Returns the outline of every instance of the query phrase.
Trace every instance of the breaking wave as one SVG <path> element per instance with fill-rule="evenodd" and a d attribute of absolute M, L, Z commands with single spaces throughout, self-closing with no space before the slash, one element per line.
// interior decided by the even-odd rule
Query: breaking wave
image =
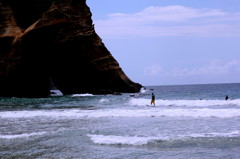
<path fill-rule="evenodd" d="M 185 135 L 167 136 L 163 136 L 161 135 L 153 137 L 155 136 L 126 136 L 106 135 L 98 135 L 90 134 L 86 135 L 96 144 L 109 145 L 135 145 L 133 146 L 141 145 L 145 145 L 149 143 L 156 143 L 160 141 L 162 142 L 165 141 L 184 140 L 190 139 L 205 138 L 233 137 L 240 137 L 240 132 L 238 131 L 234 131 L 230 132 L 222 133 L 215 132 L 217 133 L 211 133 L 193 134 Z"/>
<path fill-rule="evenodd" d="M 92 94 L 87 93 L 85 94 L 73 94 L 72 97 L 82 97 L 95 96 Z"/>
<path fill-rule="evenodd" d="M 196 107 L 213 106 L 240 106 L 240 100 L 205 100 L 157 100 L 155 102 L 157 107 L 158 106 L 187 106 Z M 128 103 L 129 105 L 134 106 L 143 106 L 150 105 L 150 99 L 136 98 L 132 98 Z"/>
<path fill-rule="evenodd" d="M 240 113 L 239 109 L 211 109 L 207 108 L 195 109 L 167 109 L 156 107 L 145 107 L 142 109 L 112 109 L 92 110 L 70 109 L 61 110 L 63 109 L 48 110 L 43 110 L 21 111 L 9 111 L 1 112 L 0 114 L 0 118 L 33 118 L 38 117 L 61 118 L 102 118 L 107 117 L 111 118 L 122 117 L 129 117 L 127 118 L 136 117 L 182 117 L 205 118 L 227 118 L 240 117 Z"/>
<path fill-rule="evenodd" d="M 22 138 L 26 138 L 34 136 L 38 136 L 46 134 L 46 132 L 40 132 L 36 133 L 29 133 L 21 134 L 7 135 L 1 135 L 0 133 L 0 139 L 11 139 Z"/>
<path fill-rule="evenodd" d="M 113 144 L 130 145 L 142 145 L 146 144 L 150 141 L 155 139 L 155 140 L 158 138 L 150 137 L 146 137 L 130 136 L 123 136 L 107 135 L 88 135 L 94 143 L 98 144 L 115 145 Z"/>

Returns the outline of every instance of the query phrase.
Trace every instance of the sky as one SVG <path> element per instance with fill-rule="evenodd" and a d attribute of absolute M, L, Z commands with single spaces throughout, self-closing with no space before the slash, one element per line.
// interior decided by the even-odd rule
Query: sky
<path fill-rule="evenodd" d="M 92 17 L 96 32 L 101 38 L 107 48 L 119 63 L 123 70 L 130 79 L 145 86 L 160 85 L 204 84 L 215 83 L 240 83 L 240 0 L 87 0 L 87 3 L 92 13 Z"/>

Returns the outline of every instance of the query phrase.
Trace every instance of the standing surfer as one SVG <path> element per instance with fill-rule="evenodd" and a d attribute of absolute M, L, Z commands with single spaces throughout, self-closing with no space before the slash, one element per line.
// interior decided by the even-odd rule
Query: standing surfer
<path fill-rule="evenodd" d="M 154 104 L 155 107 L 155 96 L 153 92 L 152 94 L 151 105 Z"/>

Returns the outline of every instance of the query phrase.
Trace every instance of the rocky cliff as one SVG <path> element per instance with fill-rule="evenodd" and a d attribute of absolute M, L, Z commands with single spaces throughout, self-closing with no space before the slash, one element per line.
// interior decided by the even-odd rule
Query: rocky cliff
<path fill-rule="evenodd" d="M 91 17 L 91 13 L 89 8 L 86 4 L 86 0 L 0 0 L 0 96 L 35 97 L 41 97 L 48 96 L 50 91 L 50 83 L 53 82 L 56 87 L 61 90 L 63 94 L 88 93 L 132 92 L 138 92 L 142 85 L 132 82 L 124 73 L 118 63 L 104 45 L 100 37 L 96 34 Z"/>

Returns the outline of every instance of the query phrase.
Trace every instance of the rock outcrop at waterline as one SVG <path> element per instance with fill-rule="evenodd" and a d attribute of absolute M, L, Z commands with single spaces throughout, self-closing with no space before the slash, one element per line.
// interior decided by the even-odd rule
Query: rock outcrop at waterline
<path fill-rule="evenodd" d="M 132 82 L 124 73 L 118 63 L 104 45 L 100 37 L 96 34 L 91 17 L 91 13 L 89 8 L 86 4 L 86 0 L 0 0 L 0 96 L 33 97 L 41 97 L 48 96 L 50 92 L 50 83 L 53 83 L 63 94 L 88 93 L 130 92 L 138 92 L 142 85 Z"/>

